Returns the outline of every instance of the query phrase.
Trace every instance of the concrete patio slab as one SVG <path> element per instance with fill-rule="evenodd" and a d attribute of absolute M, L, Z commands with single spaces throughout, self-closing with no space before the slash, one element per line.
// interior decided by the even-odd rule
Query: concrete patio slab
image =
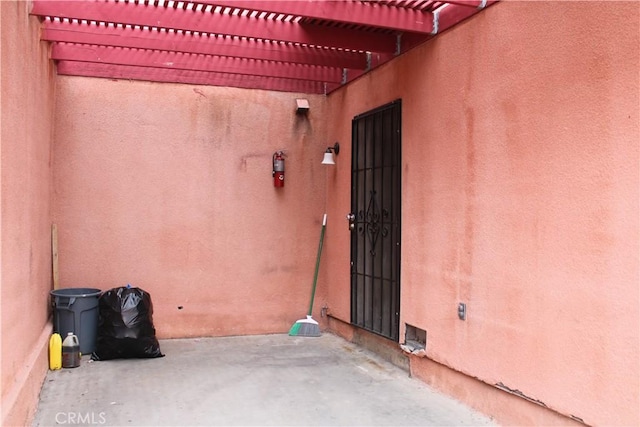
<path fill-rule="evenodd" d="M 79 368 L 49 371 L 42 389 L 33 426 L 69 425 L 141 426 L 252 425 L 277 426 L 293 425 L 316 426 L 349 425 L 377 426 L 436 425 L 441 426 L 478 425 L 492 425 L 492 421 L 460 403 L 433 390 L 423 383 L 409 377 L 408 373 L 365 350 L 334 335 L 326 333 L 318 338 L 294 337 L 279 335 L 165 340 L 159 342 L 166 357 L 157 359 L 134 359 L 93 362 L 85 355 Z"/>

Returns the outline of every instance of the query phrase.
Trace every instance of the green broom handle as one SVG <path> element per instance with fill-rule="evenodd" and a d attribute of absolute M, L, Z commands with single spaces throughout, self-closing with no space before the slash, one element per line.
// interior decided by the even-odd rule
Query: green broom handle
<path fill-rule="evenodd" d="M 316 287 L 319 270 L 320 261 L 323 245 L 326 223 L 327 216 L 325 212 L 323 219 L 323 222 L 321 232 L 320 239 L 317 256 L 314 275 L 311 298 L 308 314 L 310 317 L 312 314 L 312 310 L 313 306 Z"/>

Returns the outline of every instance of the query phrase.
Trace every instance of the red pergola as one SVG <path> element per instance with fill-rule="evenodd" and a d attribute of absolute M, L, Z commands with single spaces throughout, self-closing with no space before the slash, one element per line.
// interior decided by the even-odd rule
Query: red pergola
<path fill-rule="evenodd" d="M 479 12 L 495 1 L 478 0 L 460 1 L 404 0 L 284 0 L 206 0 L 190 1 L 146 0 L 34 0 L 31 13 L 42 19 L 41 39 L 52 43 L 51 58 L 56 61 L 58 74 L 96 77 L 225 86 L 320 94 L 330 92 Z"/>

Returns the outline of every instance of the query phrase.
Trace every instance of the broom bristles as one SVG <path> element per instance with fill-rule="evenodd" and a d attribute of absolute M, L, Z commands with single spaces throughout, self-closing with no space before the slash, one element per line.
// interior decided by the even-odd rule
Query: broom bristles
<path fill-rule="evenodd" d="M 318 323 L 311 316 L 307 315 L 305 319 L 301 319 L 295 322 L 291 328 L 289 332 L 289 336 L 296 336 L 317 337 L 321 336 L 321 335 Z"/>

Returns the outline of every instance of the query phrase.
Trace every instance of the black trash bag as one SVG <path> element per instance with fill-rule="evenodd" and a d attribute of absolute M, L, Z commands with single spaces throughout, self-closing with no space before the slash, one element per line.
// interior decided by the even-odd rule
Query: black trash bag
<path fill-rule="evenodd" d="M 127 286 L 112 289 L 103 293 L 98 300 L 99 311 L 98 326 L 95 351 L 91 354 L 91 359 L 96 361 L 123 358 L 155 358 L 164 356 L 160 350 L 159 343 L 155 335 L 155 330 L 152 319 L 153 309 L 151 298 L 147 292 L 139 288 Z"/>

